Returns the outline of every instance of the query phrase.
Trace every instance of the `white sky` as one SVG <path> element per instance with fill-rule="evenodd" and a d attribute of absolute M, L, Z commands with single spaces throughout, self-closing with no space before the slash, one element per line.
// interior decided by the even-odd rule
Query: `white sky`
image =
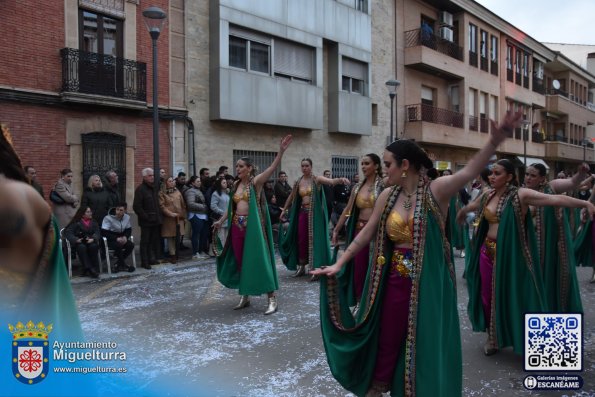
<path fill-rule="evenodd" d="M 541 42 L 595 45 L 595 0 L 474 0 L 530 36 Z"/>

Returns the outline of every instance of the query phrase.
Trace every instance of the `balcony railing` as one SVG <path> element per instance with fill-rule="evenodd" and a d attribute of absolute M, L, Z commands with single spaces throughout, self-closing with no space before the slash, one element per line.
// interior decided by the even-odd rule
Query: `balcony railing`
<path fill-rule="evenodd" d="M 478 131 L 479 122 L 479 118 L 475 116 L 469 116 L 469 130 L 474 131 Z"/>
<path fill-rule="evenodd" d="M 549 89 L 547 93 L 549 95 L 560 95 L 565 97 L 568 98 L 569 96 L 568 92 L 565 91 L 560 89 Z"/>
<path fill-rule="evenodd" d="M 498 62 L 492 60 L 490 63 L 490 71 L 492 75 L 498 76 Z"/>
<path fill-rule="evenodd" d="M 406 106 L 407 112 L 407 118 L 409 122 L 419 121 L 423 121 L 456 127 L 460 128 L 464 128 L 464 115 L 460 113 L 444 109 L 434 107 L 430 105 L 422 104 L 416 104 Z"/>
<path fill-rule="evenodd" d="M 546 141 L 551 141 L 564 142 L 568 142 L 567 138 L 563 135 L 557 134 L 555 135 L 549 135 L 546 137 Z"/>
<path fill-rule="evenodd" d="M 469 64 L 472 66 L 477 67 L 478 65 L 478 53 L 477 53 L 473 51 L 469 51 Z"/>
<path fill-rule="evenodd" d="M 537 131 L 533 131 L 532 134 L 532 142 L 537 143 L 542 143 L 544 142 L 544 138 L 542 134 L 541 133 Z"/>
<path fill-rule="evenodd" d="M 539 79 L 535 77 L 533 77 L 532 86 L 533 84 L 533 91 L 543 95 L 546 93 L 545 86 L 543 79 Z"/>
<path fill-rule="evenodd" d="M 421 29 L 416 29 L 405 32 L 405 46 L 406 48 L 419 46 L 422 45 L 459 60 L 463 62 L 463 49 L 455 43 L 433 34 L 421 32 Z"/>
<path fill-rule="evenodd" d="M 487 118 L 483 117 L 481 117 L 480 120 L 480 132 L 485 133 L 487 133 L 489 130 L 489 122 Z"/>
<path fill-rule="evenodd" d="M 146 64 L 141 62 L 69 48 L 61 49 L 63 81 L 62 79 L 62 91 L 107 96 L 146 102 Z"/>

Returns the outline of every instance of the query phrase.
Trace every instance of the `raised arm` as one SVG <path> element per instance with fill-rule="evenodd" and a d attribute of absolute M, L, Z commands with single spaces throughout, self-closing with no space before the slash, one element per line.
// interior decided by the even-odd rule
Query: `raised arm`
<path fill-rule="evenodd" d="M 578 199 L 563 195 L 554 195 L 541 193 L 531 189 L 521 188 L 519 190 L 519 197 L 523 206 L 529 205 L 542 207 L 543 206 L 550 206 L 574 208 L 586 208 L 589 214 L 592 218 L 595 213 L 595 205 L 589 201 L 580 200 Z"/>
<path fill-rule="evenodd" d="M 255 189 L 259 191 L 266 181 L 268 181 L 271 176 L 280 163 L 284 153 L 291 143 L 292 141 L 292 135 L 286 135 L 281 141 L 279 150 L 274 160 L 268 168 L 254 178 Z"/>
<path fill-rule="evenodd" d="M 475 200 L 471 202 L 460 210 L 459 211 L 456 216 L 456 222 L 459 224 L 463 224 L 465 220 L 466 215 L 470 212 L 474 212 L 478 210 L 479 210 L 480 205 L 483 194 L 478 196 Z"/>
<path fill-rule="evenodd" d="M 449 199 L 456 194 L 467 183 L 477 176 L 488 163 L 491 156 L 495 153 L 496 149 L 506 138 L 507 133 L 511 131 L 519 125 L 522 117 L 522 112 L 513 113 L 508 111 L 502 122 L 498 125 L 491 119 L 491 132 L 489 140 L 479 152 L 475 154 L 466 166 L 461 170 L 452 175 L 439 178 L 432 182 L 431 187 L 432 192 L 439 204 L 443 213 L 445 213 L 448 206 Z"/>
<path fill-rule="evenodd" d="M 578 171 L 572 178 L 560 179 L 555 179 L 550 182 L 550 186 L 556 194 L 564 193 L 578 188 L 582 181 L 588 176 L 589 168 L 588 164 L 583 163 L 578 167 Z"/>
<path fill-rule="evenodd" d="M 368 245 L 376 233 L 380 220 L 384 208 L 391 189 L 387 187 L 380 195 L 376 203 L 372 214 L 368 222 L 340 257 L 334 265 L 328 267 L 316 269 L 310 272 L 312 273 L 310 274 L 332 276 L 339 272 L 346 263 L 354 257 L 356 253 L 360 251 L 362 247 Z"/>
<path fill-rule="evenodd" d="M 340 184 L 349 185 L 350 183 L 349 179 L 345 178 L 327 178 L 323 176 L 317 176 L 316 179 L 316 183 L 335 186 L 333 185 Z"/>

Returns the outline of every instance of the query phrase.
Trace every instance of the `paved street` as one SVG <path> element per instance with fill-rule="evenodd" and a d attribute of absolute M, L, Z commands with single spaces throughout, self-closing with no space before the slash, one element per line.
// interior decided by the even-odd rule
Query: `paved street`
<path fill-rule="evenodd" d="M 318 284 L 308 282 L 306 278 L 293 279 L 283 265 L 278 265 L 280 288 L 278 295 L 280 312 L 265 317 L 266 296 L 253 297 L 250 308 L 238 311 L 231 310 L 238 300 L 236 292 L 225 288 L 217 282 L 214 259 L 201 261 L 189 261 L 175 265 L 160 265 L 149 271 L 141 269 L 134 273 L 119 274 L 114 278 L 91 282 L 86 279 L 74 279 L 73 285 L 84 330 L 89 341 L 116 341 L 119 349 L 127 352 L 128 375 L 113 375 L 138 379 L 140 391 L 153 391 L 159 387 L 181 388 L 168 395 L 211 396 L 351 396 L 333 379 L 328 369 L 320 335 L 318 316 Z M 587 284 L 592 269 L 579 268 L 578 272 L 585 309 L 584 330 L 584 387 L 582 393 L 530 392 L 523 388 L 522 381 L 526 375 L 521 357 L 513 355 L 509 349 L 488 358 L 481 353 L 485 334 L 472 334 L 466 315 L 467 293 L 462 275 L 463 259 L 456 259 L 463 349 L 464 396 L 506 396 L 595 395 L 595 353 L 593 328 L 595 324 L 595 284 Z"/>

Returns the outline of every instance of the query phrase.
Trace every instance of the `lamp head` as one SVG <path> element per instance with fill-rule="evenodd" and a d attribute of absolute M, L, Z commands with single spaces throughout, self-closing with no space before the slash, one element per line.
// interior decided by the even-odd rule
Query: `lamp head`
<path fill-rule="evenodd" d="M 389 93 L 389 94 L 392 98 L 395 94 L 396 96 L 396 91 L 399 85 L 400 85 L 400 81 L 394 79 L 390 79 L 385 83 L 388 89 Z"/>
<path fill-rule="evenodd" d="M 164 11 L 159 8 L 155 6 L 151 6 L 142 12 L 145 24 L 152 38 L 156 40 L 158 38 L 167 17 L 167 15 Z"/>

